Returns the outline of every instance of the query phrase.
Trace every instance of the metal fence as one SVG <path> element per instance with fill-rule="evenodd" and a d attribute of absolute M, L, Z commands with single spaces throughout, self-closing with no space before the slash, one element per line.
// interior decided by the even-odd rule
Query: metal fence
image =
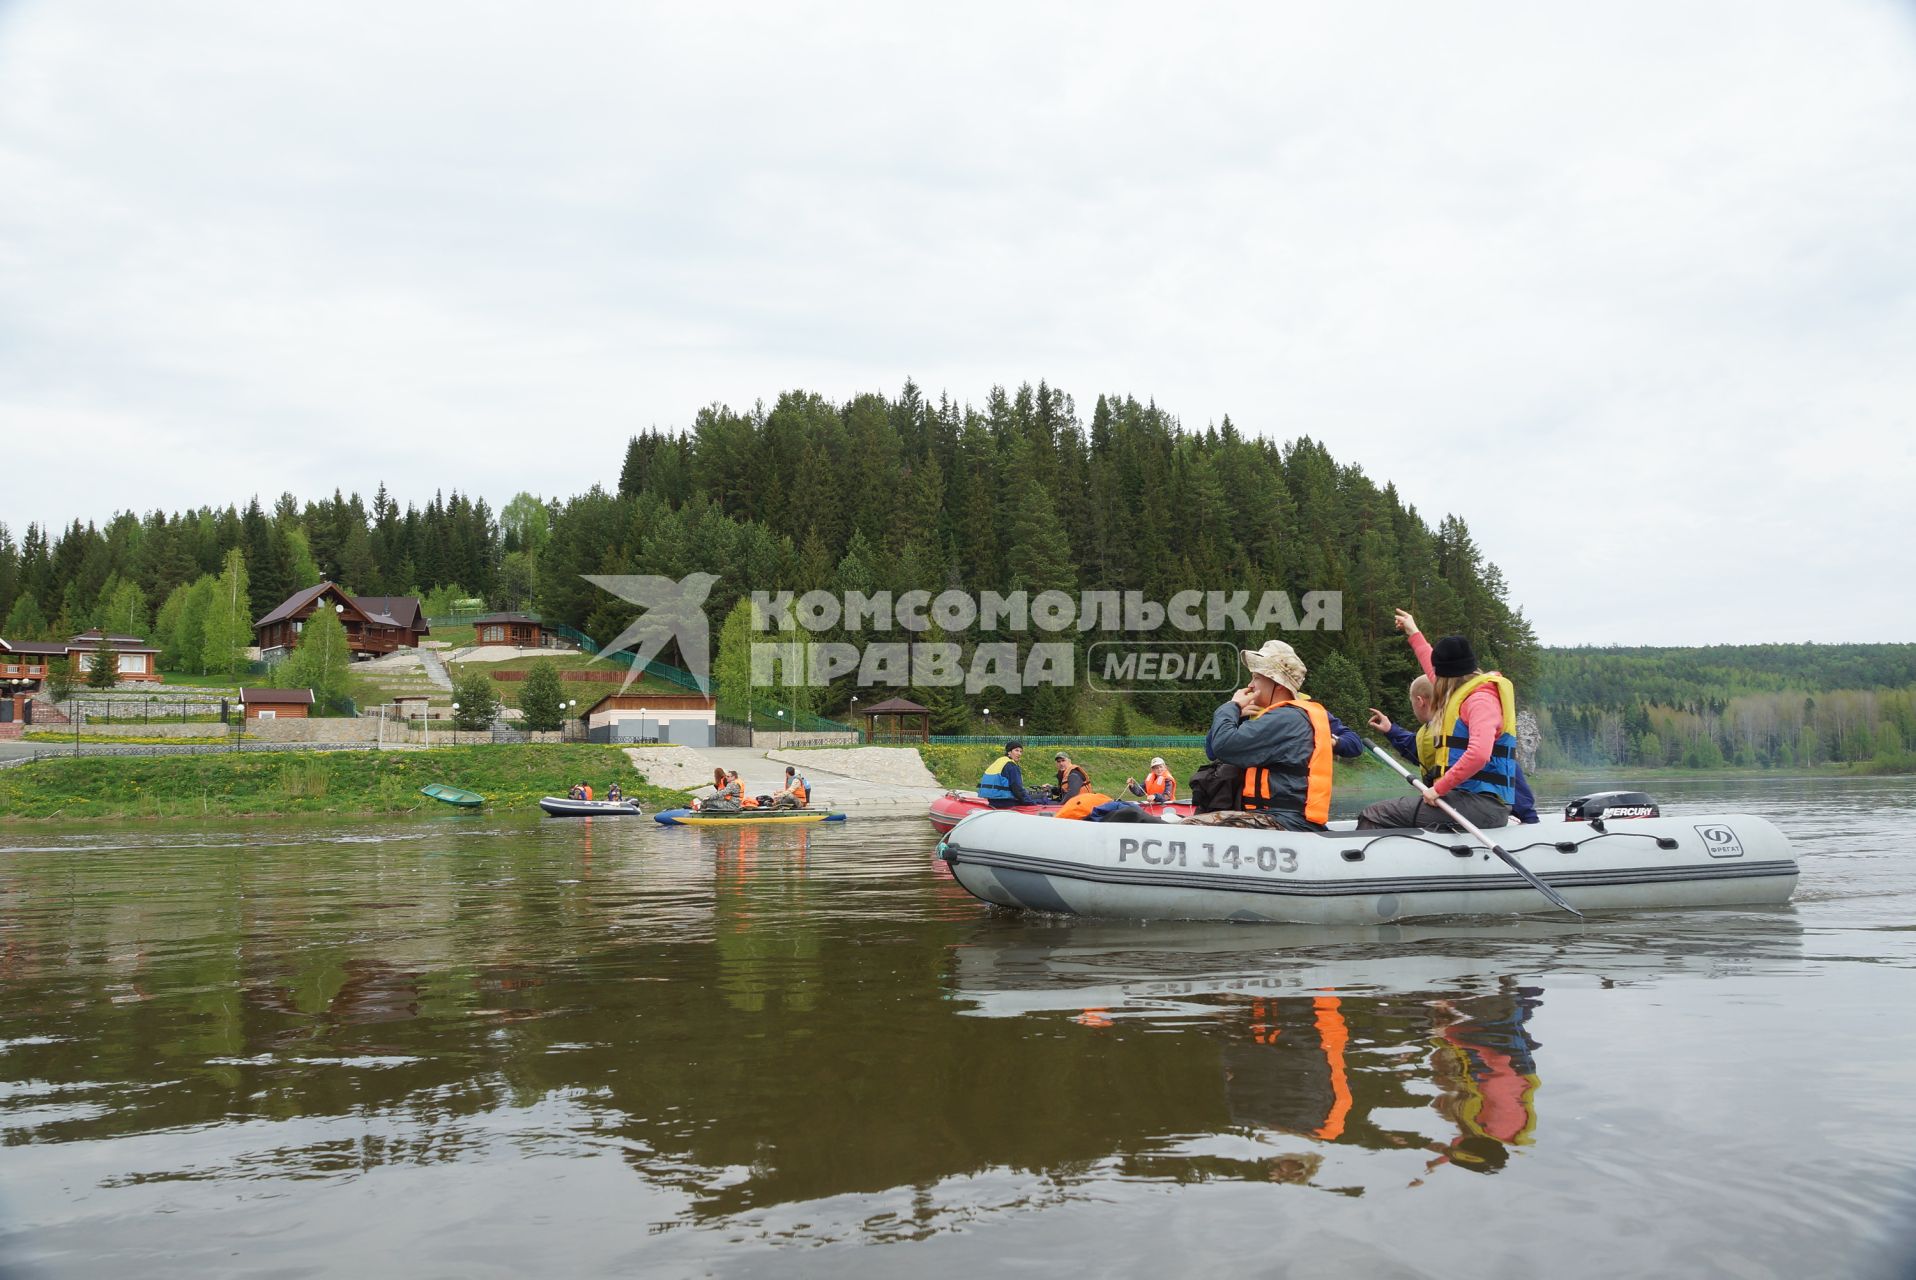
<path fill-rule="evenodd" d="M 60 745 L 51 743 L 37 744 L 32 752 L 0 758 L 0 769 L 42 760 L 78 756 L 134 756 L 193 755 L 299 751 L 367 751 L 379 749 L 375 743 L 250 742 L 235 740 L 224 744 L 115 744 L 93 743 Z"/>
<path fill-rule="evenodd" d="M 1005 742 L 1016 739 L 1029 747 L 1106 747 L 1122 749 L 1183 748 L 1202 748 L 1206 737 L 1199 735 L 1112 736 L 1106 735 L 1021 735 L 1014 730 L 998 736 L 974 735 L 933 735 L 930 740 L 931 745 L 994 745 L 1001 748 Z"/>

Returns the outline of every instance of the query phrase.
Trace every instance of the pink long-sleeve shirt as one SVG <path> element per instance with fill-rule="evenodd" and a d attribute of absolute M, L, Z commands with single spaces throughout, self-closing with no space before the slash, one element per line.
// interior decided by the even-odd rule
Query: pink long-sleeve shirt
<path fill-rule="evenodd" d="M 1432 784 L 1431 789 L 1439 796 L 1446 795 L 1460 783 L 1472 777 L 1487 764 L 1502 727 L 1502 701 L 1494 685 L 1484 685 L 1466 698 L 1460 710 L 1468 732 L 1468 746 L 1460 759 Z M 1409 641 L 1425 675 L 1434 682 L 1436 678 L 1431 661 L 1432 647 L 1420 631 L 1409 636 Z M 1443 732 L 1448 732 L 1448 725 L 1438 727 Z"/>

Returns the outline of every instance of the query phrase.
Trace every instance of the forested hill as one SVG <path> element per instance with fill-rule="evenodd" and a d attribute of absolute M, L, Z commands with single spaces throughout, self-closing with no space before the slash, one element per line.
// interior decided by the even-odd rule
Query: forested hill
<path fill-rule="evenodd" d="M 173 664 L 195 660 L 168 630 L 190 615 L 183 597 L 235 547 L 244 553 L 255 617 L 317 573 L 360 593 L 480 596 L 492 608 L 531 608 L 607 640 L 629 621 L 627 606 L 582 580 L 581 573 L 720 574 L 707 608 L 714 627 L 752 589 L 1136 590 L 1161 603 L 1180 591 L 1342 591 L 1344 630 L 1291 633 L 1313 670 L 1313 686 L 1345 713 L 1382 697 L 1395 707 L 1412 668 L 1405 647 L 1389 626 L 1393 606 L 1411 606 L 1430 632 L 1467 631 L 1486 657 L 1525 679 L 1536 672 L 1532 631 L 1460 518 L 1430 524 L 1396 494 L 1308 437 L 1284 442 L 1243 434 L 1228 420 L 1194 431 L 1154 404 L 1101 395 L 1087 419 L 1058 388 L 993 389 L 981 406 L 925 397 L 909 383 L 896 395 L 864 394 L 841 404 L 801 391 L 743 412 L 716 405 L 699 412 L 690 430 L 613 439 L 572 498 L 517 497 L 499 509 L 458 493 L 403 508 L 386 494 L 234 502 L 180 513 L 127 513 L 53 533 L 30 526 L 18 542 L 0 530 L 0 606 L 10 635 L 74 630 L 102 620 L 121 630 L 157 629 Z M 1108 705 L 1041 694 L 993 700 L 1043 728 L 1096 728 Z M 1167 723 L 1192 718 L 1183 701 L 1137 707 Z M 833 690 L 816 703 L 827 713 L 847 705 L 850 689 Z"/>
<path fill-rule="evenodd" d="M 1916 744 L 1916 644 L 1770 644 L 1689 648 L 1550 648 L 1542 651 L 1535 700 L 1545 732 L 1546 763 L 1579 764 L 1797 765 L 1835 761 L 1907 768 Z"/>
<path fill-rule="evenodd" d="M 1550 647 L 1543 649 L 1537 696 L 1543 703 L 1623 707 L 1639 701 L 1676 706 L 1720 700 L 1737 695 L 1790 689 L 1807 691 L 1901 689 L 1916 685 L 1916 644 L 1802 644 L 1724 645 L 1687 648 L 1657 647 Z"/>

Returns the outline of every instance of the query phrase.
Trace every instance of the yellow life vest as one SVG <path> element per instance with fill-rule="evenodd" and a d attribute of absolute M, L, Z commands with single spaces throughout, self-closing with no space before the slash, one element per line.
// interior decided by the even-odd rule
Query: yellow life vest
<path fill-rule="evenodd" d="M 1461 708 L 1467 698 L 1486 685 L 1495 686 L 1500 700 L 1500 724 L 1489 759 L 1472 777 L 1459 783 L 1457 789 L 1491 795 L 1508 804 L 1514 803 L 1516 770 L 1515 747 L 1516 716 L 1513 683 L 1499 672 L 1477 674 L 1454 691 L 1436 723 L 1445 727 L 1444 733 L 1435 737 L 1435 745 L 1444 752 L 1443 768 L 1448 771 L 1465 755 L 1469 745 L 1469 730 L 1461 716 Z"/>
<path fill-rule="evenodd" d="M 1426 723 L 1420 727 L 1415 736 L 1415 744 L 1423 780 L 1427 786 L 1434 782 L 1443 773 L 1443 759 L 1432 724 Z"/>

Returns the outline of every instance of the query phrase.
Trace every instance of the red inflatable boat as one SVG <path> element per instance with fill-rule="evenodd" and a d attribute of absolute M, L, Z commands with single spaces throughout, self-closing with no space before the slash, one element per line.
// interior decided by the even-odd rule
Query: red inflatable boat
<path fill-rule="evenodd" d="M 950 830 L 966 817 L 990 808 L 989 803 L 971 792 L 949 791 L 930 803 L 928 816 L 935 829 L 942 833 Z M 1047 815 L 1055 813 L 1059 807 L 1058 803 L 1047 802 L 1041 804 L 1009 807 L 1009 812 Z M 1162 806 L 1149 806 L 1150 812 L 1190 817 L 1192 810 L 1190 803 L 1180 802 Z"/>

